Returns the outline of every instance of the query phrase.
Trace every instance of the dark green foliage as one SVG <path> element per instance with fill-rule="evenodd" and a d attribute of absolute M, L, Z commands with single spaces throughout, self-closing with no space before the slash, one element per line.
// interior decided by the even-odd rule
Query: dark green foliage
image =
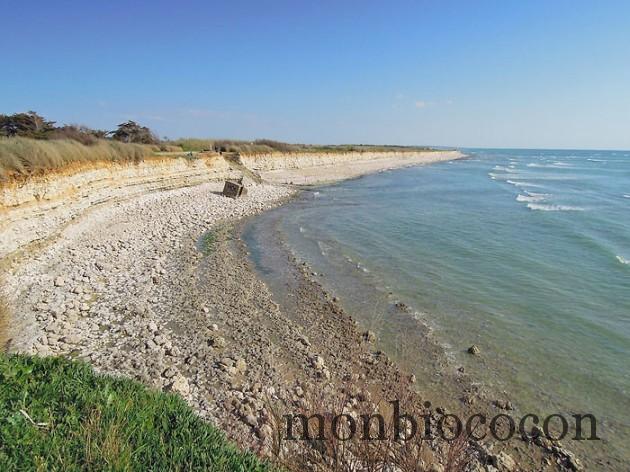
<path fill-rule="evenodd" d="M 240 451 L 226 440 L 222 433 L 196 416 L 180 397 L 150 390 L 133 381 L 97 375 L 88 365 L 61 358 L 44 358 L 0 355 L 0 470 L 41 470 L 45 471 L 64 470 L 160 470 L 264 471 L 271 469 L 251 454 Z"/>
<path fill-rule="evenodd" d="M 151 131 L 148 127 L 142 126 L 131 120 L 118 125 L 117 130 L 111 133 L 113 139 L 127 143 L 148 144 L 155 144 L 159 142 L 159 140 Z"/>
<path fill-rule="evenodd" d="M 46 139 L 55 128 L 54 122 L 46 120 L 36 112 L 30 111 L 25 113 L 18 113 L 11 115 L 0 115 L 0 135 L 9 137 L 18 136 L 40 139 Z"/>

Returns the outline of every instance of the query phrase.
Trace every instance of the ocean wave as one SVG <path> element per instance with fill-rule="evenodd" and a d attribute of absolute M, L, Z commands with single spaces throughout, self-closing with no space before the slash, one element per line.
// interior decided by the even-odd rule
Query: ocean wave
<path fill-rule="evenodd" d="M 526 195 L 519 194 L 516 198 L 516 201 L 521 202 L 537 202 L 544 201 L 547 197 L 551 196 L 548 194 L 524 192 L 528 194 Z"/>
<path fill-rule="evenodd" d="M 562 162 L 556 162 L 552 164 L 547 164 L 531 163 L 527 164 L 527 167 L 536 168 L 544 168 L 565 169 L 571 169 L 573 168 L 570 164 Z"/>
<path fill-rule="evenodd" d="M 630 198 L 630 194 L 624 194 L 623 197 L 626 198 Z"/>
<path fill-rule="evenodd" d="M 630 260 L 625 258 L 622 256 L 617 255 L 616 258 L 620 263 L 626 265 L 630 265 Z"/>
<path fill-rule="evenodd" d="M 494 170 L 506 172 L 514 172 L 515 167 L 513 166 L 506 167 L 504 166 L 497 165 L 492 169 Z"/>
<path fill-rule="evenodd" d="M 506 182 L 517 187 L 526 187 L 541 188 L 544 186 L 524 181 L 519 181 L 507 180 Z"/>
<path fill-rule="evenodd" d="M 532 203 L 528 203 L 527 206 L 529 209 L 537 211 L 584 211 L 585 209 L 581 207 L 564 205 L 542 204 Z"/>
<path fill-rule="evenodd" d="M 588 161 L 597 162 L 606 162 L 606 160 L 600 159 L 591 158 L 587 158 Z"/>

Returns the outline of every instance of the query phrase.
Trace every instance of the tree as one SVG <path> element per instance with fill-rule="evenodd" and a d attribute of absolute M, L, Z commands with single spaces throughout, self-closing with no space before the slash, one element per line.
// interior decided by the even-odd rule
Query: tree
<path fill-rule="evenodd" d="M 124 142 L 129 143 L 151 144 L 155 144 L 159 142 L 159 140 L 148 127 L 141 126 L 137 123 L 131 120 L 124 123 L 119 124 L 117 130 L 110 132 L 113 139 Z"/>
<path fill-rule="evenodd" d="M 11 115 L 0 115 L 0 135 L 7 136 L 20 136 L 41 139 L 45 139 L 55 129 L 54 124 L 56 122 L 48 121 L 34 111 L 30 111 L 25 113 L 18 113 Z"/>

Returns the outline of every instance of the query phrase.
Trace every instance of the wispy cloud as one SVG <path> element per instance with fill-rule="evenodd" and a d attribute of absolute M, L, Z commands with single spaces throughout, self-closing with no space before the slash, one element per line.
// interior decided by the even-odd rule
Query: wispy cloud
<path fill-rule="evenodd" d="M 427 102 L 421 100 L 417 100 L 416 102 L 415 100 L 415 107 L 419 109 L 424 108 L 427 106 Z"/>

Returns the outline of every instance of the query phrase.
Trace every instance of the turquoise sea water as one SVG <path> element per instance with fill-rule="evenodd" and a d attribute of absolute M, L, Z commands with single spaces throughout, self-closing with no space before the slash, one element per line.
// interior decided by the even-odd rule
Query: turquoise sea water
<path fill-rule="evenodd" d="M 275 217 L 293 250 L 319 270 L 339 293 L 354 298 L 356 309 L 381 309 L 377 297 L 405 301 L 429 325 L 455 365 L 467 362 L 465 349 L 474 343 L 481 347 L 485 361 L 476 374 L 488 385 L 512 393 L 523 410 L 537 412 L 593 412 L 600 420 L 604 434 L 622 454 L 628 455 L 630 423 L 630 152 L 526 150 L 468 150 L 469 159 L 421 167 L 394 170 L 308 191 L 297 201 L 276 211 Z"/>

